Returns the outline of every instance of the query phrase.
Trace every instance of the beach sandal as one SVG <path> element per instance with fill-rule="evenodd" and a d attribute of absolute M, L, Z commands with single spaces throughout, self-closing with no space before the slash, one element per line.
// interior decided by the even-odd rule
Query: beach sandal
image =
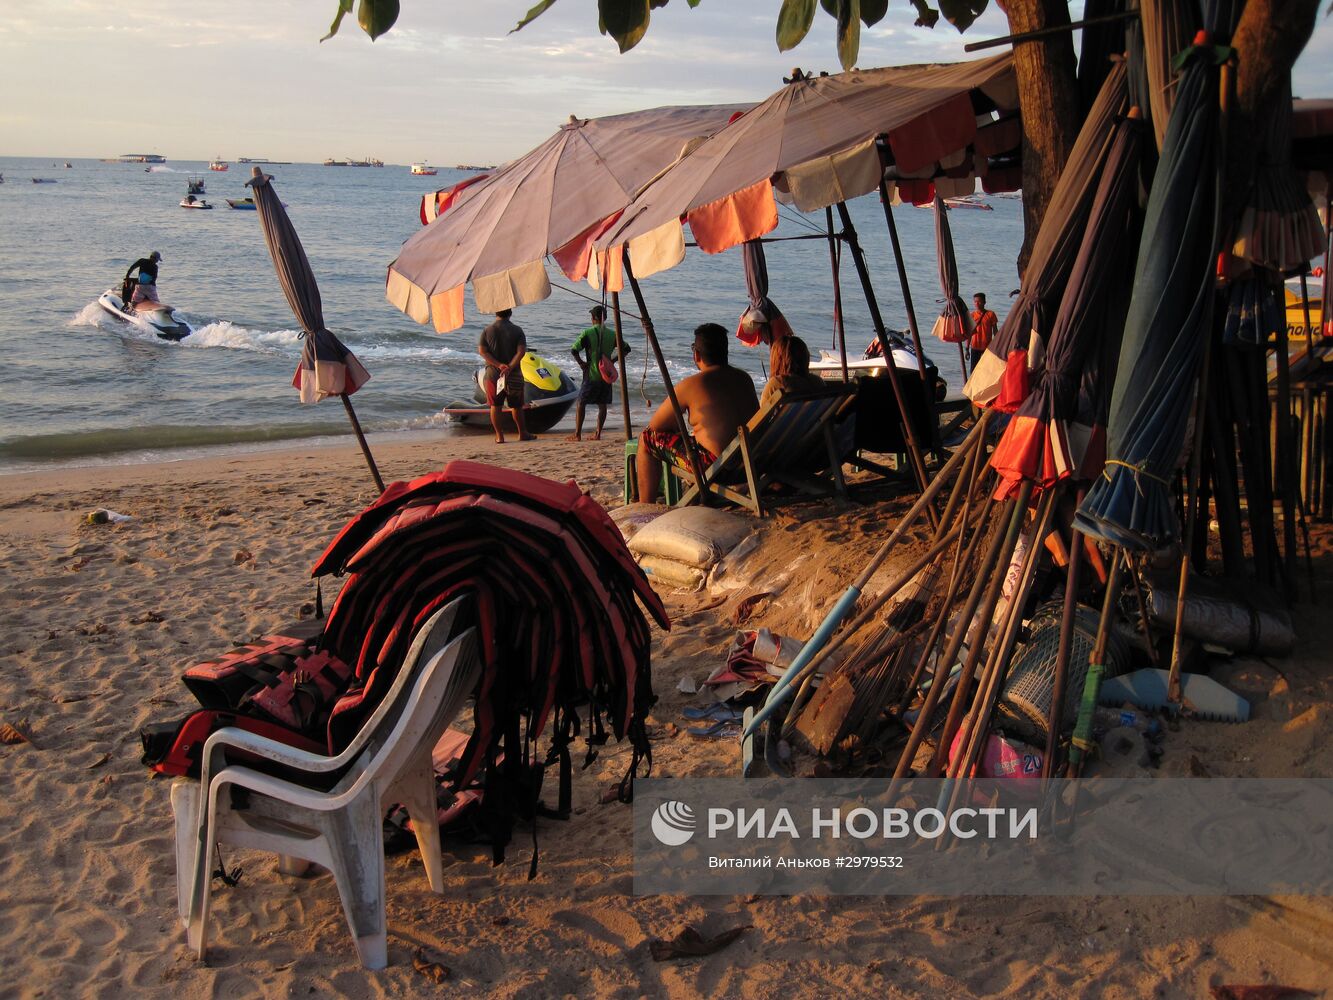
<path fill-rule="evenodd" d="M 722 720 L 715 723 L 711 726 L 704 728 L 692 728 L 685 730 L 689 735 L 698 738 L 719 738 L 730 735 L 730 731 L 734 732 L 738 727 L 739 721 Z"/>

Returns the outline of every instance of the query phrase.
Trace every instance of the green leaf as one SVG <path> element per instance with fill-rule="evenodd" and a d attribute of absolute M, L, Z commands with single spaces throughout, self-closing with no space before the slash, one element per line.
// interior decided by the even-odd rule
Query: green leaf
<path fill-rule="evenodd" d="M 668 4 L 669 0 L 650 0 L 650 9 L 657 9 L 665 7 Z"/>
<path fill-rule="evenodd" d="M 929 6 L 928 0 L 911 0 L 918 14 L 914 24 L 919 27 L 934 28 L 939 19 L 940 14 L 938 10 Z"/>
<path fill-rule="evenodd" d="M 697 7 L 702 0 L 687 0 L 688 6 L 692 9 Z"/>
<path fill-rule="evenodd" d="M 879 22 L 886 14 L 889 0 L 861 0 L 860 20 L 865 26 L 869 27 Z"/>
<path fill-rule="evenodd" d="M 400 0 L 359 0 L 358 15 L 358 23 L 372 41 L 388 31 L 396 21 L 400 11 Z"/>
<path fill-rule="evenodd" d="M 600 22 L 604 33 L 610 34 L 617 42 L 621 53 L 628 51 L 638 44 L 648 29 L 650 14 L 649 0 L 598 0 Z"/>
<path fill-rule="evenodd" d="M 541 0 L 530 9 L 524 17 L 509 33 L 511 34 L 520 30 L 529 24 L 551 7 L 557 0 Z"/>
<path fill-rule="evenodd" d="M 838 8 L 839 0 L 820 0 L 820 4 L 825 13 L 836 18 L 838 14 Z"/>
<path fill-rule="evenodd" d="M 320 39 L 321 43 L 335 36 L 340 28 L 341 22 L 344 16 L 352 11 L 352 0 L 339 0 L 338 9 L 328 34 L 324 36 Z"/>
<path fill-rule="evenodd" d="M 844 71 L 852 69 L 855 65 L 859 51 L 860 29 L 860 0 L 839 0 L 839 10 L 837 20 L 837 43 L 839 58 Z"/>
<path fill-rule="evenodd" d="M 812 24 L 815 11 L 815 0 L 784 0 L 778 19 L 776 33 L 778 49 L 784 52 L 794 48 L 804 39 Z"/>
<path fill-rule="evenodd" d="M 985 10 L 987 6 L 987 0 L 939 0 L 939 8 L 945 19 L 955 26 L 960 33 L 969 28 Z"/>

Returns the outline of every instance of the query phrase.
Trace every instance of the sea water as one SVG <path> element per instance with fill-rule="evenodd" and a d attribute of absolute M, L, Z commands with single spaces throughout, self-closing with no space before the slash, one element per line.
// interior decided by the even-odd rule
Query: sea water
<path fill-rule="evenodd" d="M 229 209 L 225 199 L 247 197 L 248 166 L 233 163 L 229 172 L 209 172 L 205 161 L 173 161 L 155 167 L 85 160 L 0 158 L 0 473 L 67 463 L 134 462 L 350 432 L 338 401 L 302 406 L 290 383 L 302 349 L 299 330 L 278 284 L 255 212 Z M 468 291 L 466 327 L 442 336 L 409 320 L 384 299 L 385 270 L 404 241 L 420 229 L 420 196 L 469 175 L 444 168 L 434 177 L 412 176 L 406 166 L 362 168 L 293 164 L 266 166 L 307 251 L 320 288 L 326 325 L 361 359 L 373 379 L 351 398 L 367 432 L 476 433 L 453 426 L 439 411 L 450 402 L 472 399 L 478 334 L 491 317 L 477 314 Z M 673 378 L 691 373 L 690 342 L 695 325 L 714 320 L 733 330 L 747 300 L 739 250 L 711 256 L 691 247 L 682 265 L 640 282 Z M 993 211 L 950 211 L 963 297 L 982 290 L 1002 318 L 1017 282 L 1015 262 L 1022 238 L 1021 201 L 992 198 Z M 814 352 L 835 348 L 832 275 L 827 240 L 811 239 L 767 245 L 770 294 Z M 118 287 L 129 263 L 155 249 L 163 255 L 158 290 L 197 331 L 177 345 L 109 318 L 94 303 L 101 291 Z M 940 298 L 932 210 L 902 206 L 894 210 L 925 350 L 955 387 L 959 382 L 958 348 L 928 339 Z M 548 300 L 515 311 L 531 349 L 579 375 L 569 351 L 592 303 L 599 293 L 549 268 L 554 292 Z M 880 201 L 872 194 L 849 205 L 886 325 L 905 330 L 906 318 Z M 627 288 L 622 298 L 625 338 L 632 350 L 626 373 L 636 424 L 664 396 Z M 850 357 L 859 357 L 874 333 L 850 253 L 842 253 L 841 291 Z M 777 236 L 811 236 L 825 231 L 824 212 L 805 215 L 784 207 Z M 190 175 L 205 177 L 212 212 L 179 208 Z M 733 344 L 732 359 L 762 381 L 768 352 Z M 32 177 L 54 178 L 55 184 L 32 184 Z M 611 422 L 620 420 L 619 394 Z"/>

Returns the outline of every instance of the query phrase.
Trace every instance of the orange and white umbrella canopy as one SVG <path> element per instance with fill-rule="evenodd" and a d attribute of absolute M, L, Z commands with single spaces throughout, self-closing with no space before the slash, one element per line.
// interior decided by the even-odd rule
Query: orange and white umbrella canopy
<path fill-rule="evenodd" d="M 390 302 L 419 323 L 431 322 L 439 333 L 459 328 L 464 323 L 464 286 L 471 282 L 475 306 L 483 315 L 539 301 L 551 294 L 544 261 L 549 254 L 573 281 L 585 278 L 592 241 L 653 177 L 677 160 L 690 142 L 710 135 L 753 104 L 667 107 L 594 119 L 572 119 L 538 148 L 482 178 L 470 180 L 429 198 L 423 209 L 423 221 L 435 216 L 426 227 L 407 240 L 388 270 L 386 296 Z"/>
<path fill-rule="evenodd" d="M 627 245 L 639 277 L 675 265 L 684 255 L 682 220 L 689 223 L 694 240 L 706 252 L 717 253 L 765 234 L 777 226 L 777 199 L 809 212 L 876 190 L 884 169 L 875 140 L 886 135 L 897 177 L 922 177 L 921 188 L 931 187 L 931 178 L 975 186 L 975 178 L 986 174 L 988 157 L 1018 144 L 1013 119 L 994 118 L 995 113 L 1015 110 L 1019 102 L 1010 53 L 963 63 L 888 67 L 797 79 L 705 141 L 649 185 L 595 243 L 599 258 L 609 249 Z M 605 281 L 609 288 L 619 288 L 618 254 L 611 254 Z"/>

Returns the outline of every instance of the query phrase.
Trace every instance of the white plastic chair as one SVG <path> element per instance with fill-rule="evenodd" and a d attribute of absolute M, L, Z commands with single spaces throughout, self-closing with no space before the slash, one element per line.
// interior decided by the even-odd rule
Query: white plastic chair
<path fill-rule="evenodd" d="M 450 628 L 458 602 L 442 610 L 421 629 L 391 689 L 348 749 L 335 758 L 311 754 L 235 729 L 218 731 L 206 742 L 200 783 L 178 781 L 173 787 L 173 806 L 177 815 L 178 888 L 182 863 L 189 862 L 190 882 L 184 910 L 188 941 L 202 960 L 206 952 L 208 911 L 211 897 L 210 853 L 213 844 L 222 842 L 317 863 L 332 871 L 363 966 L 374 970 L 387 965 L 382 818 L 387 807 L 396 801 L 407 808 L 433 891 L 444 891 L 431 750 L 473 690 L 481 670 L 472 629 L 430 654 Z M 331 790 L 325 791 L 238 765 L 225 765 L 226 750 L 245 750 L 269 761 L 312 776 L 351 766 Z M 232 788 L 248 789 L 244 808 L 233 807 Z M 183 826 L 192 825 L 193 843 L 183 843 Z M 425 665 L 413 670 L 413 654 Z"/>

